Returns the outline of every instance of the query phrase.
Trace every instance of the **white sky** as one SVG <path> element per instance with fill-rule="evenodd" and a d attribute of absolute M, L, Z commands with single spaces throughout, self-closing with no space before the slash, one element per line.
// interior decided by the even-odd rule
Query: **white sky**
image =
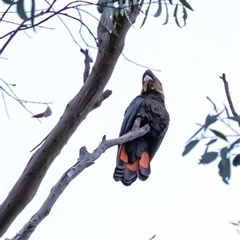
<path fill-rule="evenodd" d="M 156 240 L 201 240 L 206 239 L 213 240 L 239 239 L 235 227 L 227 221 L 240 221 L 240 207 L 239 168 L 233 168 L 230 185 L 224 184 L 218 174 L 217 161 L 207 166 L 198 166 L 198 160 L 205 149 L 200 145 L 184 158 L 180 157 L 185 143 L 198 128 L 194 123 L 203 123 L 207 114 L 213 113 L 212 106 L 206 99 L 207 95 L 221 108 L 223 102 L 227 104 L 222 81 L 219 77 L 224 71 L 229 82 L 231 94 L 236 110 L 240 113 L 239 92 L 240 88 L 239 73 L 239 1 L 213 0 L 211 1 L 192 1 L 191 4 L 195 11 L 189 14 L 186 27 L 182 29 L 177 27 L 172 16 L 169 16 L 169 24 L 162 26 L 164 15 L 160 18 L 151 17 L 157 10 L 153 8 L 144 27 L 140 30 L 132 28 L 127 36 L 124 54 L 137 63 L 163 70 L 155 73 L 163 83 L 166 97 L 166 105 L 171 117 L 170 128 L 161 146 L 152 163 L 152 174 L 146 182 L 137 181 L 130 188 L 114 181 L 112 176 L 115 165 L 116 147 L 110 149 L 98 159 L 94 165 L 87 169 L 70 184 L 55 205 L 50 214 L 38 227 L 31 237 L 32 240 L 51 239 L 147 240 L 156 234 Z M 37 34 L 29 31 L 30 39 L 25 33 L 19 33 L 9 45 L 3 55 L 9 60 L 1 60 L 1 77 L 9 83 L 18 84 L 14 89 L 19 98 L 35 101 L 54 102 L 51 106 L 53 113 L 51 117 L 42 120 L 42 124 L 35 120 L 16 102 L 5 96 L 10 117 L 9 122 L 1 98 L 1 136 L 1 200 L 3 201 L 31 157 L 30 150 L 40 142 L 56 124 L 63 112 L 67 103 L 73 98 L 82 85 L 83 63 L 84 57 L 79 52 L 79 48 L 72 40 L 69 34 L 60 21 L 56 18 L 44 26 L 56 27 L 56 30 L 37 29 Z M 125 109 L 133 98 L 140 92 L 142 75 L 145 69 L 137 66 L 120 57 L 107 88 L 113 91 L 112 96 L 104 102 L 102 106 L 92 112 L 80 126 L 50 168 L 34 199 L 18 217 L 3 237 L 12 238 L 39 208 L 49 193 L 52 187 L 66 170 L 77 162 L 79 147 L 86 146 L 90 152 L 97 147 L 104 133 L 110 139 L 118 136 Z M 79 25 L 66 19 L 77 41 L 85 48 L 78 35 Z M 36 114 L 45 110 L 45 105 L 26 105 Z M 100 17 L 95 8 L 89 8 L 95 16 Z M 215 149 L 225 145 L 224 141 L 220 142 Z M 141 24 L 142 16 L 138 19 L 137 26 Z M 95 59 L 95 53 L 93 49 L 91 54 Z M 92 20 L 88 20 L 89 24 L 94 25 Z M 234 129 L 239 128 L 233 124 Z M 11 20 L 10 15 L 6 19 Z"/>

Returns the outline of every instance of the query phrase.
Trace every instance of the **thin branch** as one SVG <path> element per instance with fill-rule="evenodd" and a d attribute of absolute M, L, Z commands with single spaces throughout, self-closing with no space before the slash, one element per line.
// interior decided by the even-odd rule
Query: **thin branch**
<path fill-rule="evenodd" d="M 134 61 L 126 57 L 127 56 L 123 53 L 121 53 L 122 55 L 125 59 L 126 60 L 136 65 L 146 69 L 150 69 L 154 71 L 161 72 L 161 70 L 157 69 L 155 69 L 148 67 L 144 65 L 142 65 L 138 63 L 137 63 Z"/>
<path fill-rule="evenodd" d="M 223 72 L 222 76 L 219 77 L 223 80 L 225 91 L 229 105 L 233 115 L 236 119 L 238 121 L 239 127 L 240 125 L 240 117 L 235 110 L 229 91 L 228 83 L 226 79 L 226 76 Z"/>
<path fill-rule="evenodd" d="M 2 22 L 9 23 L 9 24 L 18 25 L 18 26 L 21 24 L 10 21 L 6 20 L 2 20 Z M 42 28 L 51 30 L 55 30 L 56 28 L 47 27 L 43 26 L 37 26 L 35 27 Z M 33 26 L 31 25 L 27 25 L 27 24 L 24 26 L 28 26 L 30 28 Z"/>
<path fill-rule="evenodd" d="M 152 237 L 148 240 L 151 240 L 155 238 L 156 236 L 156 234 L 154 234 L 153 237 Z"/>
<path fill-rule="evenodd" d="M 111 147 L 122 144 L 126 142 L 131 141 L 146 134 L 150 129 L 149 125 L 146 125 L 141 128 L 134 129 L 126 134 L 116 139 L 106 140 L 106 136 L 103 136 L 102 140 L 98 147 L 91 153 L 88 153 L 86 147 L 81 147 L 78 162 L 65 172 L 60 179 L 56 184 L 51 190 L 47 198 L 43 204 L 40 208 L 24 226 L 15 237 L 12 238 L 12 240 L 27 240 L 35 230 L 42 220 L 50 213 L 51 209 L 64 190 L 65 190 L 69 183 L 76 177 L 84 170 L 88 167 L 92 165 L 105 151 Z M 155 235 L 150 239 L 152 239 L 157 235 Z"/>
<path fill-rule="evenodd" d="M 0 55 L 1 55 L 9 43 L 16 34 L 20 31 L 26 30 L 37 26 L 48 20 L 56 15 L 60 14 L 68 17 L 78 21 L 87 29 L 90 34 L 94 39 L 97 45 L 96 38 L 94 35 L 85 23 L 78 19 L 65 13 L 62 13 L 62 12 L 67 10 L 77 8 L 75 7 L 80 6 L 84 4 L 79 4 L 75 6 L 69 6 L 72 4 L 82 2 L 82 3 L 86 3 L 92 5 L 96 5 L 85 1 L 75 1 L 68 4 L 64 7 L 56 12 L 55 11 L 51 11 L 56 0 L 54 0 L 47 10 L 45 11 L 43 11 L 35 15 L 34 18 L 36 18 L 44 15 L 45 14 L 54 13 L 39 22 L 34 24 L 35 25 L 25 25 L 26 22 L 30 20 L 30 18 L 24 21 L 14 30 L 9 32 L 3 36 L 0 37 L 0 39 L 2 39 L 8 36 L 10 36 L 9 37 L 0 50 Z"/>
<path fill-rule="evenodd" d="M 4 104 L 5 110 L 9 120 L 10 120 L 10 118 L 7 107 L 5 98 L 4 93 L 2 90 L 2 96 Z M 1 85 L 0 87 L 1 89 Z"/>
<path fill-rule="evenodd" d="M 85 67 L 83 81 L 84 79 L 84 83 L 85 83 L 89 75 L 90 69 L 90 63 L 94 62 L 93 61 L 91 57 L 89 56 L 87 48 L 86 50 L 83 50 L 81 47 L 80 52 L 81 52 L 85 55 L 85 59 L 84 61 Z"/>
<path fill-rule="evenodd" d="M 4 17 L 8 12 L 13 5 L 14 4 L 10 4 L 6 10 L 3 14 L 1 18 L 0 17 L 0 22 L 2 22 Z"/>

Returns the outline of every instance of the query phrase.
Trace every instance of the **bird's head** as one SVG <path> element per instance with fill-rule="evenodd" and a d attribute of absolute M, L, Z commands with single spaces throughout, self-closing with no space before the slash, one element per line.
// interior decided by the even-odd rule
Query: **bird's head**
<path fill-rule="evenodd" d="M 163 91 L 162 84 L 158 79 L 152 72 L 151 70 L 147 70 L 143 75 L 142 80 L 142 89 L 141 94 L 143 94 L 149 92 L 157 92 L 161 94 L 164 101 L 164 95 Z"/>

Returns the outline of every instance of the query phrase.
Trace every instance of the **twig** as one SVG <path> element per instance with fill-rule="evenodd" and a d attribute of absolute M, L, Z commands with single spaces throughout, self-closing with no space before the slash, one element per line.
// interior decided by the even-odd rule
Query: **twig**
<path fill-rule="evenodd" d="M 228 83 L 226 79 L 226 76 L 223 72 L 222 76 L 219 77 L 223 80 L 223 81 L 226 94 L 229 105 L 233 115 L 236 119 L 238 121 L 239 127 L 240 125 L 240 117 L 235 110 L 234 106 L 233 105 L 231 97 L 229 91 Z"/>
<path fill-rule="evenodd" d="M 94 161 L 100 157 L 102 153 L 103 153 L 109 148 L 130 141 L 134 139 L 142 136 L 147 133 L 150 129 L 149 125 L 146 125 L 141 128 L 135 129 L 128 133 L 116 139 L 106 140 L 106 136 L 103 136 L 102 140 L 100 144 L 92 153 L 88 153 L 86 147 L 81 147 L 80 151 L 80 155 L 77 163 L 64 173 L 60 179 L 56 184 L 51 190 L 47 198 L 43 204 L 40 208 L 24 226 L 15 237 L 12 238 L 12 240 L 27 240 L 35 230 L 38 225 L 50 212 L 52 207 L 71 181 L 81 173 L 81 172 L 94 163 Z M 154 235 L 151 239 L 152 239 L 156 236 Z"/>
<path fill-rule="evenodd" d="M 146 69 L 150 69 L 154 71 L 160 72 L 162 71 L 158 69 L 154 69 L 146 66 L 144 65 L 140 65 L 142 64 L 137 63 L 134 61 L 126 57 L 127 56 L 123 53 L 121 53 L 125 60 L 126 60 L 138 66 L 142 67 Z"/>
<path fill-rule="evenodd" d="M 153 237 L 152 237 L 148 240 L 151 240 L 155 238 L 156 236 L 156 234 L 154 234 Z"/>
<path fill-rule="evenodd" d="M 10 118 L 7 107 L 6 102 L 4 95 L 4 93 L 2 90 L 2 96 L 4 104 L 5 110 L 9 120 L 10 120 Z M 0 88 L 1 90 L 1 86 Z"/>
<path fill-rule="evenodd" d="M 85 59 L 84 61 L 85 65 L 84 76 L 83 78 L 84 82 L 85 83 L 89 75 L 90 69 L 90 63 L 94 62 L 93 61 L 91 57 L 89 56 L 87 48 L 86 50 L 83 50 L 81 47 L 80 52 L 81 52 L 85 55 Z"/>

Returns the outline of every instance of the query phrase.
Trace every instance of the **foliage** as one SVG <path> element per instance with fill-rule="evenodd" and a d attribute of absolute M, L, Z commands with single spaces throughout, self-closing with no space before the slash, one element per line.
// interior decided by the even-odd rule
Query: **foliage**
<path fill-rule="evenodd" d="M 240 154 L 238 153 L 236 154 L 234 150 L 240 147 L 240 132 L 237 132 L 230 124 L 230 122 L 238 122 L 238 119 L 230 116 L 225 105 L 222 111 L 218 110 L 216 106 L 210 98 L 206 98 L 214 105 L 214 110 L 216 114 L 212 115 L 208 115 L 205 120 L 205 123 L 200 125 L 201 126 L 197 132 L 189 139 L 182 154 L 184 156 L 188 154 L 200 141 L 205 142 L 205 150 L 198 164 L 208 164 L 218 159 L 219 161 L 218 166 L 219 170 L 219 174 L 224 182 L 228 184 L 230 179 L 231 173 L 231 162 L 234 167 L 240 166 Z M 211 127 L 216 123 L 221 123 L 227 127 L 227 129 L 224 133 Z M 225 143 L 223 147 L 219 149 L 214 151 L 210 151 L 209 148 L 219 141 L 223 141 Z M 226 117 L 222 117 L 225 112 Z M 230 130 L 230 134 L 228 133 Z"/>
<path fill-rule="evenodd" d="M 35 0 L 31 0 L 32 4 L 31 5 L 30 13 L 30 17 L 27 16 L 27 11 L 25 9 L 24 4 L 24 0 L 19 0 L 16 2 L 13 1 L 15 0 L 2 0 L 4 3 L 9 4 L 9 8 L 13 6 L 14 5 L 16 5 L 16 8 L 18 16 L 23 20 L 26 21 L 30 19 L 31 23 L 31 24 L 34 30 L 34 22 L 35 6 Z"/>
<path fill-rule="evenodd" d="M 128 15 L 131 10 L 132 6 L 137 5 L 139 1 L 137 0 L 99 0 L 98 5 L 98 10 L 102 15 L 101 21 L 104 26 L 110 33 L 115 33 L 113 34 L 118 35 L 117 30 L 117 25 L 120 24 L 119 21 L 119 16 L 126 16 L 129 20 Z M 176 23 L 180 28 L 186 25 L 186 21 L 188 16 L 187 14 L 187 10 L 186 9 L 193 11 L 192 7 L 190 6 L 188 2 L 184 0 L 180 0 L 180 4 L 178 3 L 174 4 L 172 0 L 169 0 L 167 4 L 166 0 L 158 0 L 157 3 L 158 5 L 157 10 L 154 16 L 155 17 L 160 17 L 160 16 L 162 12 L 162 6 L 164 5 L 165 6 L 166 16 L 165 22 L 162 24 L 164 25 L 168 23 L 169 16 L 168 5 L 168 4 L 173 5 L 175 5 L 175 8 L 173 16 L 174 16 Z M 141 27 L 144 25 L 147 19 L 151 5 L 155 3 L 151 0 L 148 1 L 150 2 L 146 3 L 147 7 L 145 11 L 145 16 L 141 25 Z M 184 23 L 183 26 L 180 25 L 179 20 L 178 11 L 179 7 L 182 7 L 183 14 L 182 18 Z M 144 2 L 143 0 L 141 4 L 145 3 Z"/>

